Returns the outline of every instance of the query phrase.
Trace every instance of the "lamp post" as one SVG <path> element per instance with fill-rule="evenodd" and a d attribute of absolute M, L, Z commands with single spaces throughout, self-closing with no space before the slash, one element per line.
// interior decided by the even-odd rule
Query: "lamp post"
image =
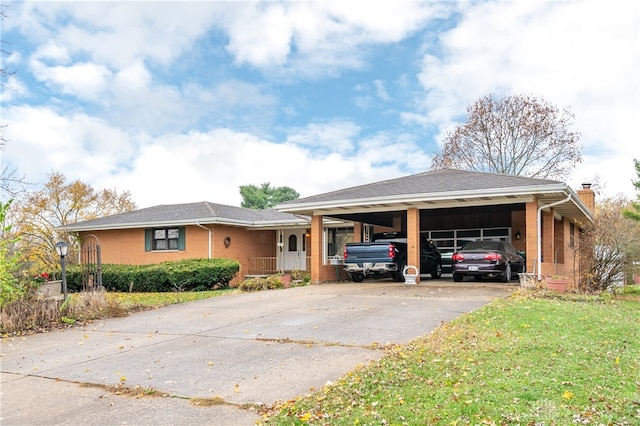
<path fill-rule="evenodd" d="M 67 298 L 67 291 L 66 268 L 66 262 L 65 258 L 67 254 L 69 245 L 65 241 L 61 241 L 57 243 L 56 242 L 55 247 L 56 251 L 60 257 L 60 261 L 62 270 L 62 275 L 63 295 L 65 301 Z"/>

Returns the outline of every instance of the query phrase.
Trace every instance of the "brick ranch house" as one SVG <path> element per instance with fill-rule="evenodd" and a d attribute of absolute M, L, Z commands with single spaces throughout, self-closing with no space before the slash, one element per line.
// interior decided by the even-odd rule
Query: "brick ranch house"
<path fill-rule="evenodd" d="M 205 258 L 229 258 L 240 262 L 240 272 L 234 282 L 248 275 L 274 274 L 278 272 L 308 269 L 309 218 L 273 210 L 256 210 L 205 202 L 184 204 L 161 205 L 82 222 L 66 226 L 62 229 L 76 233 L 83 244 L 87 242 L 100 246 L 101 260 L 103 264 L 150 264 L 184 259 Z"/>
<path fill-rule="evenodd" d="M 377 231 L 399 231 L 407 233 L 409 252 L 408 264 L 419 265 L 420 246 L 433 239 L 446 257 L 468 241 L 480 239 L 500 239 L 512 242 L 516 249 L 526 251 L 527 271 L 539 275 L 565 275 L 574 279 L 579 268 L 575 254 L 580 228 L 593 221 L 595 194 L 587 185 L 575 192 L 563 182 L 499 174 L 442 169 L 340 190 L 283 203 L 274 209 L 260 211 L 206 202 L 157 206 L 65 226 L 65 230 L 77 233 L 81 241 L 95 241 L 100 244 L 103 263 L 128 264 L 148 264 L 188 258 L 231 258 L 240 262 L 239 280 L 248 275 L 271 274 L 279 271 L 308 270 L 311 274 L 313 284 L 347 278 L 330 261 L 333 256 L 341 255 L 345 242 L 367 240 Z"/>

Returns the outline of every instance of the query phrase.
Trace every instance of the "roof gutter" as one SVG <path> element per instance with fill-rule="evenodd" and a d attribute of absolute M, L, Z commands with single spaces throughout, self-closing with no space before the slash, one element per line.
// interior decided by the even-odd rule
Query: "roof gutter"
<path fill-rule="evenodd" d="M 541 214 L 542 210 L 547 208 L 551 208 L 558 205 L 563 204 L 571 200 L 572 196 L 570 191 L 566 198 L 549 204 L 543 205 L 538 208 L 537 215 L 537 256 L 538 282 L 542 279 L 541 265 L 542 261 L 541 259 L 542 255 L 541 239 Z"/>
<path fill-rule="evenodd" d="M 212 230 L 202 225 L 198 222 L 194 224 L 199 227 L 208 231 L 208 259 L 212 259 Z"/>

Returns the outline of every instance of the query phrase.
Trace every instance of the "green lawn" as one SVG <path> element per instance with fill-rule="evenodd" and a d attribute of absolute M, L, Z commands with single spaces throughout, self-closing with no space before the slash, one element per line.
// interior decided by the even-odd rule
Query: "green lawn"
<path fill-rule="evenodd" d="M 533 425 L 610 424 L 615 425 L 640 424 L 640 300 L 604 300 L 583 297 L 574 301 L 555 298 L 538 298 L 529 293 L 519 293 L 443 325 L 431 334 L 408 345 L 395 347 L 380 361 L 357 369 L 334 383 L 296 401 L 287 402 L 264 416 L 266 424 L 361 425 Z"/>
<path fill-rule="evenodd" d="M 107 292 L 106 295 L 110 300 L 114 301 L 121 307 L 127 311 L 132 312 L 140 310 L 157 308 L 166 305 L 186 302 L 219 296 L 227 294 L 238 293 L 239 291 L 235 289 L 218 290 L 193 292 L 160 292 L 138 293 L 129 293 Z"/>

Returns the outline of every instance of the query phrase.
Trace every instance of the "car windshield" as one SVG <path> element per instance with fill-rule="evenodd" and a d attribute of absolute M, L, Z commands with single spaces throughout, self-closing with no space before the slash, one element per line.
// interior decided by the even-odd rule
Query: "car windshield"
<path fill-rule="evenodd" d="M 475 241 L 467 244 L 463 247 L 463 250 L 484 250 L 499 251 L 502 249 L 500 241 Z"/>

